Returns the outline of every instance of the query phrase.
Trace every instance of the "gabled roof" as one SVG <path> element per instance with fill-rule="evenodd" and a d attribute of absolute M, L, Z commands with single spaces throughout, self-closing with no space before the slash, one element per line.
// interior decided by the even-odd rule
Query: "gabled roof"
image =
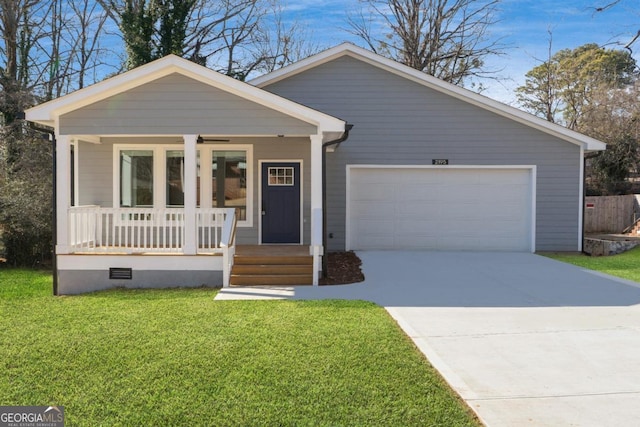
<path fill-rule="evenodd" d="M 582 147 L 587 151 L 597 151 L 606 149 L 606 144 L 595 139 L 542 119 L 531 114 L 455 85 L 451 84 L 427 74 L 349 43 L 344 43 L 288 66 L 252 80 L 249 83 L 262 88 L 336 59 L 345 56 L 352 57 L 427 87 L 520 123 L 531 127 Z"/>
<path fill-rule="evenodd" d="M 129 71 L 56 99 L 31 108 L 26 111 L 26 119 L 30 121 L 53 127 L 57 125 L 58 118 L 62 115 L 89 105 L 166 76 L 177 73 L 279 112 L 317 126 L 320 132 L 324 132 L 334 137 L 343 133 L 345 129 L 345 122 L 339 119 L 268 92 L 246 83 L 237 80 L 174 55 L 169 55 L 162 58 Z"/>

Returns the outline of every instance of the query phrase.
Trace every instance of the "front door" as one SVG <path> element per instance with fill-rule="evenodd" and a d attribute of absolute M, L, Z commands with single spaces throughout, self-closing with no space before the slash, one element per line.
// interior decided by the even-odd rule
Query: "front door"
<path fill-rule="evenodd" d="M 300 223 L 301 203 L 300 163 L 295 162 L 271 162 L 263 163 L 261 172 L 262 180 L 262 196 L 261 207 L 262 229 L 262 243 L 300 243 Z"/>

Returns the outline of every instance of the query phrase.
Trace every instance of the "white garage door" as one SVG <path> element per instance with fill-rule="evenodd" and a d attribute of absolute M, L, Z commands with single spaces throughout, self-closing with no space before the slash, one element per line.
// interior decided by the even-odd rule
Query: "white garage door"
<path fill-rule="evenodd" d="M 432 168 L 364 167 L 350 166 L 347 183 L 347 248 L 356 250 L 379 249 L 473 250 L 488 251 L 533 251 L 532 235 L 533 231 L 532 219 L 534 192 L 533 168 Z"/>

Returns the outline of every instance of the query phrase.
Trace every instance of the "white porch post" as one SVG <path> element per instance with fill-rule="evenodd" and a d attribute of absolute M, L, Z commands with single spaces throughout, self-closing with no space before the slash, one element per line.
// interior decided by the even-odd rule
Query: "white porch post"
<path fill-rule="evenodd" d="M 56 212 L 57 218 L 56 223 L 57 231 L 56 254 L 66 254 L 70 253 L 69 242 L 69 218 L 70 196 L 71 185 L 70 180 L 70 137 L 67 135 L 56 135 Z"/>
<path fill-rule="evenodd" d="M 313 259 L 313 286 L 319 285 L 319 272 L 321 268 L 321 257 L 324 251 L 322 244 L 323 231 L 322 226 L 323 222 L 322 213 L 322 150 L 323 138 L 321 134 L 310 136 L 311 142 L 311 243 L 311 248 Z"/>
<path fill-rule="evenodd" d="M 197 139 L 197 135 L 183 135 L 184 145 L 184 203 L 185 225 L 185 242 L 183 250 L 184 254 L 189 255 L 193 255 L 197 253 L 197 238 L 196 207 L 197 199 L 196 195 L 197 187 L 197 151 L 196 147 Z"/>

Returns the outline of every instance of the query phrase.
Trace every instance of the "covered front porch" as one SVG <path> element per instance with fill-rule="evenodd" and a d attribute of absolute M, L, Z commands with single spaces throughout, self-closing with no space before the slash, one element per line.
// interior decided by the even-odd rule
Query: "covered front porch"
<path fill-rule="evenodd" d="M 323 250 L 322 164 L 324 144 L 342 137 L 346 122 L 292 102 L 174 56 L 169 56 L 93 86 L 28 110 L 26 119 L 55 129 L 56 165 L 57 256 L 61 261 L 59 270 L 78 283 L 85 277 L 94 279 L 115 265 L 146 272 L 135 275 L 125 286 L 147 285 L 158 276 L 178 285 L 186 278 L 195 283 L 203 281 L 207 270 L 222 272 L 222 285 L 229 286 L 235 244 L 297 244 L 306 248 L 313 261 L 312 283 L 317 284 Z M 221 255 L 225 261 L 208 263 L 206 255 Z M 189 278 L 189 268 L 202 273 L 198 280 Z M 146 254 L 144 262 L 125 257 Z"/>

